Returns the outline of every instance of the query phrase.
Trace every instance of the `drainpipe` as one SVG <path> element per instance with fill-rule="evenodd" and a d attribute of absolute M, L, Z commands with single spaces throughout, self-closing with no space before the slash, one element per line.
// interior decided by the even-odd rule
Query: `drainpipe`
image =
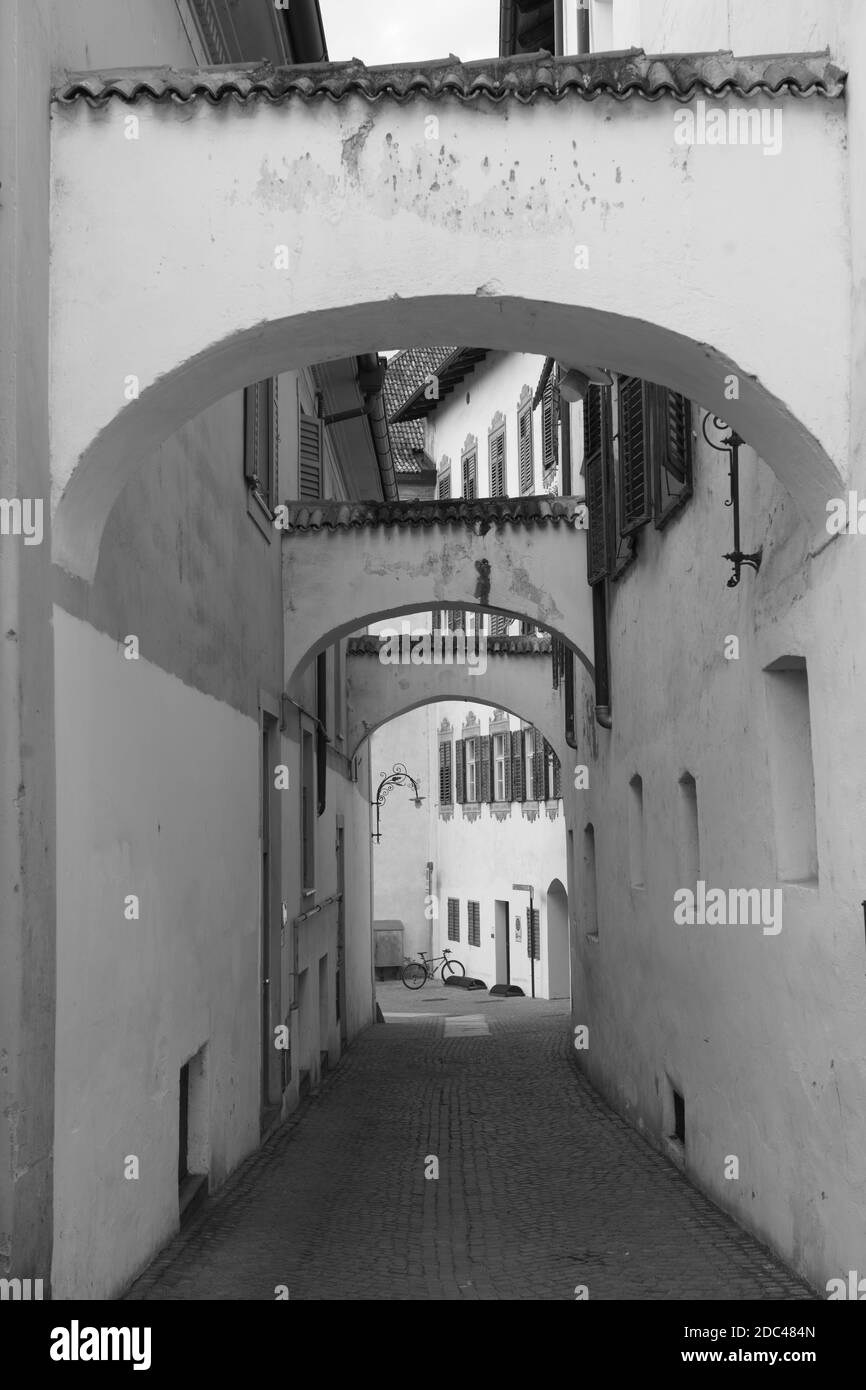
<path fill-rule="evenodd" d="M 590 34 L 589 9 L 581 6 L 577 10 L 577 55 L 586 55 L 590 54 Z"/>
<path fill-rule="evenodd" d="M 367 397 L 367 412 L 371 435 L 376 455 L 382 486 L 384 501 L 398 501 L 398 489 L 387 421 L 383 391 L 380 389 Z M 357 357 L 358 373 L 378 373 L 380 365 L 378 354 L 364 354 Z"/>
<path fill-rule="evenodd" d="M 593 622 L 596 702 L 595 707 L 596 719 L 600 726 L 609 730 L 612 726 L 610 703 L 610 684 L 608 654 L 608 635 L 605 580 L 593 585 Z"/>
<path fill-rule="evenodd" d="M 514 56 L 514 0 L 501 0 L 500 11 L 500 30 L 499 43 L 500 57 Z"/>

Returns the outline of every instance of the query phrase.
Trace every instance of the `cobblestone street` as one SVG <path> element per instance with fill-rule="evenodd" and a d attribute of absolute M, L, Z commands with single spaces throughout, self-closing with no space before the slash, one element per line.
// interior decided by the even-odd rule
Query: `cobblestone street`
<path fill-rule="evenodd" d="M 415 994 L 391 982 L 377 989 L 385 1020 L 364 1032 L 329 1079 L 193 1219 L 126 1296 L 133 1299 L 274 1300 L 277 1285 L 288 1286 L 290 1300 L 411 1300 L 494 1299 L 574 1300 L 577 1285 L 586 1285 L 591 1300 L 788 1300 L 814 1297 L 600 1101 L 580 1077 L 573 1062 L 567 1003 L 509 999 L 431 985 Z M 427 1156 L 438 1158 L 439 1179 L 424 1179 Z M 465 1020 L 445 1027 L 445 1016 Z"/>

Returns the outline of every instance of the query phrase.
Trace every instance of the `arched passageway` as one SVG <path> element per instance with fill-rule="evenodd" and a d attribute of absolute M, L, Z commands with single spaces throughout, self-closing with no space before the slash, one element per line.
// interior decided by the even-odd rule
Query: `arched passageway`
<path fill-rule="evenodd" d="M 396 343 L 450 343 L 541 352 L 578 365 L 592 361 L 672 388 L 725 417 L 777 474 L 815 530 L 823 526 L 826 498 L 841 494 L 848 452 L 849 269 L 836 251 L 844 217 L 845 123 L 842 75 L 825 59 L 778 59 L 682 58 L 661 73 L 640 54 L 586 61 L 527 58 L 485 65 L 430 64 L 415 68 L 183 74 L 166 71 L 68 81 L 58 95 L 53 124 L 52 483 L 55 557 L 67 571 L 91 579 L 107 514 L 135 467 L 187 419 L 251 379 Z M 684 150 L 674 138 L 680 102 L 705 90 L 724 111 L 736 101 L 726 86 L 783 104 L 786 136 L 799 159 L 766 159 L 761 148 Z M 788 351 L 804 263 L 823 292 L 810 306 L 810 351 Z M 743 235 L 751 205 L 762 206 L 762 235 Z M 804 215 L 804 171 L 808 171 L 809 216 Z"/>

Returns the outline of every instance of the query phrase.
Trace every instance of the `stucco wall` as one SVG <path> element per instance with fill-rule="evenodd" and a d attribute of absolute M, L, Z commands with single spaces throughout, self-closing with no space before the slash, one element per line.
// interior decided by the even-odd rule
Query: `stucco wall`
<path fill-rule="evenodd" d="M 864 592 L 862 539 L 841 536 L 812 558 L 789 499 L 748 449 L 742 452 L 743 549 L 765 548 L 760 574 L 744 570 L 739 589 L 727 589 L 731 533 L 724 459 L 703 449 L 697 462 L 694 500 L 665 531 L 642 530 L 640 559 L 612 589 L 610 612 L 613 731 L 593 727 L 589 689 L 579 741 L 590 770 L 590 790 L 572 793 L 575 819 L 574 1022 L 590 1025 L 590 1050 L 579 1055 L 591 1076 L 628 1117 L 663 1147 L 671 1131 L 670 1084 L 686 1099 L 686 1171 L 817 1285 L 857 1264 L 864 1239 L 863 1082 L 866 1066 L 863 1032 L 862 916 L 864 781 L 855 675 L 866 655 L 855 595 Z M 765 666 L 788 654 L 807 658 L 819 868 L 817 886 L 779 883 L 770 762 L 770 721 L 780 716 L 769 703 Z M 676 926 L 673 894 L 682 882 L 677 780 L 687 770 L 697 781 L 702 877 L 710 887 L 782 889 L 783 929 L 766 935 L 759 926 Z M 647 886 L 629 887 L 628 783 L 634 774 L 643 777 Z M 588 821 L 596 828 L 599 940 L 587 940 L 586 879 L 580 840 Z M 727 1155 L 739 1157 L 740 1180 L 723 1177 Z M 739 660 L 724 659 L 727 636 L 739 636 Z"/>

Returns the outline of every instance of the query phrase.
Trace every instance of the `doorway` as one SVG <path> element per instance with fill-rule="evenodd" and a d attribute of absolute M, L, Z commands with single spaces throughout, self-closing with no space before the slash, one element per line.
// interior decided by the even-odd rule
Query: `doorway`
<path fill-rule="evenodd" d="M 547 891 L 548 998 L 570 998 L 570 959 L 568 901 L 566 889 L 559 879 L 553 879 Z"/>
<path fill-rule="evenodd" d="M 497 984 L 510 985 L 510 906 L 508 901 L 495 900 L 495 971 Z"/>

